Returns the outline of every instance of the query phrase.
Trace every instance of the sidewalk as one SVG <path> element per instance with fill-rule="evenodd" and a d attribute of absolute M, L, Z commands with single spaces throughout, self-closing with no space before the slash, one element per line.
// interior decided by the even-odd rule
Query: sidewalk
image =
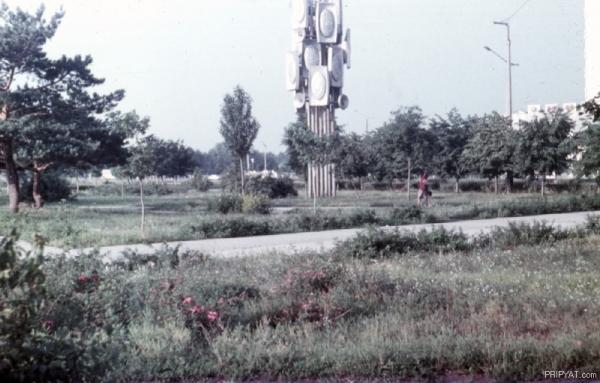
<path fill-rule="evenodd" d="M 192 241 L 170 242 L 168 246 L 180 246 L 181 250 L 189 250 L 198 251 L 212 256 L 227 257 L 253 256 L 271 253 L 279 253 L 292 254 L 305 251 L 324 251 L 332 249 L 338 241 L 349 239 L 365 229 L 361 228 L 315 232 L 311 232 L 235 238 L 212 239 Z M 435 227 L 443 227 L 450 230 L 462 230 L 465 234 L 474 235 L 489 231 L 494 227 L 507 226 L 510 222 L 521 223 L 531 223 L 541 221 L 564 228 L 571 228 L 585 223 L 588 215 L 600 214 L 600 212 L 584 212 L 542 215 L 522 217 L 459 221 L 447 223 L 409 225 L 394 227 L 385 227 L 386 230 L 393 230 L 397 228 L 403 230 L 418 231 Z M 142 244 L 125 245 L 102 247 L 99 250 L 107 262 L 113 261 L 119 258 L 124 250 L 130 249 L 142 253 L 151 253 L 164 245 L 159 243 L 150 245 Z M 81 250 L 73 250 L 68 253 L 74 256 L 81 252 Z M 47 253 L 53 254 L 60 249 L 48 249 Z"/>

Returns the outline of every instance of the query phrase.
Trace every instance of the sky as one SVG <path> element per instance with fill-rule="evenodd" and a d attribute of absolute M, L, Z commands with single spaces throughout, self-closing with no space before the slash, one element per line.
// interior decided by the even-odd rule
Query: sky
<path fill-rule="evenodd" d="M 124 111 L 133 110 L 151 118 L 151 133 L 167 139 L 182 139 L 186 145 L 205 151 L 222 140 L 219 131 L 220 108 L 224 96 L 239 84 L 253 96 L 254 114 L 261 126 L 254 148 L 280 152 L 283 128 L 296 118 L 291 95 L 285 89 L 285 53 L 290 50 L 290 0 L 46 0 L 48 13 L 63 7 L 66 15 L 57 33 L 48 45 L 49 56 L 90 54 L 94 60 L 92 71 L 107 81 L 98 91 L 125 89 L 127 97 L 118 108 Z M 503 56 L 507 56 L 506 29 L 493 24 L 494 20 L 506 19 L 522 6 L 526 0 L 344 0 L 344 25 L 352 30 L 352 68 L 346 72 L 344 93 L 350 97 L 350 107 L 337 113 L 338 123 L 345 125 L 346 131 L 364 132 L 368 125 L 372 130 L 389 120 L 391 112 L 402 106 L 419 105 L 427 116 L 446 113 L 453 107 L 466 114 L 478 114 L 496 110 L 502 113 L 507 111 L 507 65 L 482 47 L 489 46 Z M 513 70 L 514 110 L 525 109 L 528 104 L 582 102 L 584 97 L 584 0 L 531 0 L 511 19 L 514 61 L 520 65 Z M 5 0 L 8 6 L 34 10 L 41 4 L 40 0 Z"/>

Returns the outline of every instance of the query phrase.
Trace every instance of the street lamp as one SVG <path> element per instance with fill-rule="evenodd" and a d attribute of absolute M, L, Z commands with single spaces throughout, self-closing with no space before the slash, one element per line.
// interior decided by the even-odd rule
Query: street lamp
<path fill-rule="evenodd" d="M 487 45 L 483 48 L 495 55 L 503 61 L 508 64 L 509 100 L 509 116 L 512 121 L 513 109 L 512 82 L 512 67 L 519 65 L 512 62 L 512 46 L 510 30 L 510 26 L 508 22 L 503 22 L 495 21 L 494 24 L 499 25 L 505 26 L 507 29 L 508 53 L 508 59 L 506 59 L 489 47 Z"/>

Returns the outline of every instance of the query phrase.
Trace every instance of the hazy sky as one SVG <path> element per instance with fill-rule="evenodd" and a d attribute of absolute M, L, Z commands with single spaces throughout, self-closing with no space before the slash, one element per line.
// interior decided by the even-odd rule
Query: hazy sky
<path fill-rule="evenodd" d="M 263 141 L 271 151 L 279 151 L 283 128 L 295 117 L 290 95 L 285 90 L 285 54 L 290 48 L 290 0 L 46 0 L 45 4 L 50 12 L 63 5 L 66 14 L 61 27 L 49 46 L 50 54 L 90 54 L 94 57 L 93 72 L 106 79 L 106 90 L 122 88 L 128 93 L 120 108 L 152 117 L 151 132 L 165 138 L 184 140 L 187 145 L 206 150 L 221 140 L 219 133 L 219 113 L 223 96 L 239 83 L 254 97 L 254 112 L 262 126 L 255 147 L 261 151 Z M 487 45 L 506 56 L 506 33 L 504 28 L 493 25 L 492 21 L 509 17 L 525 0 L 344 0 L 344 25 L 352 29 L 352 69 L 346 73 L 346 93 L 350 99 L 349 110 L 338 112 L 338 120 L 350 131 L 364 132 L 367 118 L 372 129 L 389 119 L 390 112 L 402 105 L 420 105 L 427 115 L 442 114 L 454 107 L 465 113 L 481 113 L 493 110 L 505 112 L 507 103 L 507 65 L 482 48 Z M 583 0 L 532 0 L 511 20 L 513 35 L 513 60 L 521 65 L 514 70 L 514 104 L 516 111 L 531 103 L 580 102 L 584 95 L 583 66 Z M 35 9 L 41 0 L 7 0 L 8 5 Z"/>

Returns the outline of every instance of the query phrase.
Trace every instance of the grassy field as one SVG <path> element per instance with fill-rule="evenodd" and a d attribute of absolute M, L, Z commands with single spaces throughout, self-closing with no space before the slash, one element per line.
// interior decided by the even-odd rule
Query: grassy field
<path fill-rule="evenodd" d="M 475 246 L 442 246 L 416 252 L 409 249 L 366 255 L 349 250 L 359 238 L 327 254 L 271 255 L 262 257 L 224 260 L 166 250 L 149 257 L 130 256 L 123 263 L 107 266 L 91 257 L 49 260 L 44 266 L 48 302 L 39 309 L 47 334 L 61 336 L 86 350 L 79 361 L 92 376 L 130 381 L 193 378 L 256 379 L 260 380 L 338 378 L 415 378 L 434 381 L 442 375 L 481 376 L 507 382 L 542 379 L 544 370 L 571 370 L 600 373 L 600 240 L 597 220 L 590 231 L 568 234 L 543 226 L 503 230 L 490 237 L 503 240 Z M 442 245 L 439 235 L 430 244 Z"/>
<path fill-rule="evenodd" d="M 369 224 L 378 225 L 402 224 L 417 222 L 435 222 L 469 218 L 483 218 L 501 215 L 526 215 L 531 206 L 551 204 L 582 196 L 556 195 L 542 199 L 535 194 L 434 193 L 432 208 L 414 212 L 414 200 L 407 201 L 405 193 L 390 191 L 342 191 L 337 198 L 322 199 L 318 201 L 318 214 L 313 213 L 313 201 L 300 197 L 272 200 L 273 212 L 268 216 L 260 215 L 220 214 L 206 210 L 209 200 L 220 195 L 217 191 L 207 192 L 187 191 L 163 196 L 153 195 L 145 197 L 146 210 L 146 227 L 144 235 L 139 231 L 140 207 L 139 196 L 126 194 L 124 198 L 118 195 L 101 195 L 92 189 L 81 192 L 74 200 L 58 203 L 47 204 L 45 208 L 37 210 L 24 206 L 20 215 L 15 217 L 6 212 L 6 196 L 0 196 L 0 233 L 7 233 L 13 227 L 18 227 L 23 238 L 31 241 L 37 233 L 49 240 L 49 245 L 67 248 L 168 241 L 203 239 L 209 237 L 224 237 L 356 227 L 361 227 Z M 567 201 L 565 210 L 573 210 L 572 203 Z M 563 206 L 552 210 L 563 211 Z"/>

